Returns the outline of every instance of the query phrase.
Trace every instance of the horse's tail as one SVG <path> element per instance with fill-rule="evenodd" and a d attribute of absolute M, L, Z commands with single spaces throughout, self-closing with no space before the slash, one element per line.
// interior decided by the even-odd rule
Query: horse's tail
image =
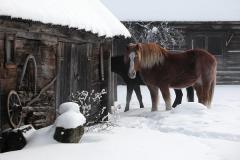
<path fill-rule="evenodd" d="M 214 78 L 210 85 L 210 87 L 208 97 L 208 106 L 211 107 L 211 103 L 213 98 L 214 91 L 216 83 L 216 70 L 215 68 L 214 74 Z"/>
<path fill-rule="evenodd" d="M 208 101 L 208 106 L 211 107 L 211 103 L 213 98 L 214 91 L 216 80 L 215 80 L 211 83 L 210 87 Z"/>

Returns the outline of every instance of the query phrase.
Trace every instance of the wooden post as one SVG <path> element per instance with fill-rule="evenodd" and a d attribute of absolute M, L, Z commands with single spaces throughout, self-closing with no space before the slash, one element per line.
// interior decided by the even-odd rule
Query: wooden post
<path fill-rule="evenodd" d="M 0 83 L 0 154 L 2 151 L 3 144 L 2 131 L 2 103 L 1 98 L 2 100 L 2 95 L 1 82 Z"/>
<path fill-rule="evenodd" d="M 55 110 L 57 111 L 58 107 L 60 104 L 60 89 L 61 85 L 60 81 L 62 80 L 60 78 L 61 74 L 60 76 L 61 62 L 62 62 L 64 58 L 63 57 L 63 44 L 62 42 L 58 42 L 57 46 L 56 61 L 56 70 L 57 78 L 56 82 L 55 95 L 56 93 L 55 98 L 56 96 L 55 101 L 56 101 L 55 104 L 55 108 L 56 106 Z M 55 112 L 56 114 L 58 113 L 56 112 Z"/>

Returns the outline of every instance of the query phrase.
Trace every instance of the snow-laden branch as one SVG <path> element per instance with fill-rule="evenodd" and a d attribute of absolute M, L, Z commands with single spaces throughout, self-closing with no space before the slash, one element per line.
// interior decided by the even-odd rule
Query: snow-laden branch
<path fill-rule="evenodd" d="M 170 49 L 174 49 L 175 47 L 179 48 L 184 45 L 185 42 L 184 37 L 181 31 L 173 27 L 169 26 L 167 22 L 158 23 L 158 24 L 151 22 L 126 22 L 125 25 L 129 30 L 132 35 L 133 40 L 137 43 L 145 43 L 154 42 L 160 44 L 162 47 Z"/>
<path fill-rule="evenodd" d="M 87 122 L 86 125 L 94 124 L 94 123 L 103 121 L 107 118 L 106 117 L 104 114 L 104 113 L 107 108 L 103 106 L 101 106 L 101 103 L 103 95 L 107 93 L 104 89 L 100 92 L 95 92 L 95 90 L 90 91 L 92 92 L 84 91 L 84 90 L 80 92 L 81 91 L 78 91 L 74 93 L 72 93 L 70 97 L 70 101 L 77 103 L 80 107 L 80 110 L 83 115 L 87 118 Z"/>

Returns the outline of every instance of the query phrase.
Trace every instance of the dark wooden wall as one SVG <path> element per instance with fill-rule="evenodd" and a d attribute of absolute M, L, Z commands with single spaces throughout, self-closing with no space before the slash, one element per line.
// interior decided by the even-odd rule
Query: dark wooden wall
<path fill-rule="evenodd" d="M 224 53 L 217 59 L 219 59 L 218 72 L 218 83 L 221 84 L 240 84 L 240 31 L 232 33 L 229 34 L 227 44 L 225 42 L 226 49 L 225 47 Z"/>
<path fill-rule="evenodd" d="M 5 74 L 0 76 L 1 82 L 1 87 L 3 91 L 5 99 L 10 90 L 25 91 L 27 90 L 24 88 L 22 89 L 18 88 L 21 75 L 23 72 L 23 67 L 27 56 L 31 54 L 35 57 L 37 64 L 37 82 L 36 80 L 37 88 L 37 93 L 48 84 L 50 83 L 52 79 L 56 76 L 56 58 L 57 48 L 56 44 L 47 41 L 43 41 L 31 39 L 27 39 L 22 37 L 18 37 L 15 33 L 14 40 L 14 62 L 10 62 L 16 64 L 16 70 L 15 74 L 8 73 L 10 69 L 6 70 L 6 66 L 10 64 L 5 63 L 5 58 L 1 58 L 1 69 Z M 35 103 L 29 106 L 27 110 L 33 112 L 33 114 L 40 117 L 42 116 L 43 118 L 33 122 L 35 126 L 45 126 L 51 123 L 55 117 L 55 95 L 54 86 L 49 88 L 45 93 L 41 95 L 40 99 Z M 0 30 L 0 34 L 2 38 L 0 38 L 0 42 L 4 42 L 7 35 L 5 31 Z M 3 51 L 5 47 L 1 45 L 3 48 L 0 49 L 1 50 L 0 55 L 4 56 L 5 51 Z M 23 83 L 26 83 L 28 77 L 24 76 Z M 25 97 L 21 97 L 22 103 L 24 102 L 24 98 L 28 98 L 28 96 L 23 96 Z M 6 111 L 6 107 L 7 106 L 3 105 L 3 110 Z M 7 115 L 5 113 L 4 117 Z M 3 102 L 6 104 L 6 101 Z M 31 68 L 32 70 L 35 68 Z"/>
<path fill-rule="evenodd" d="M 7 126 L 6 118 L 6 99 L 7 95 L 11 89 L 18 90 L 17 85 L 23 68 L 23 64 L 28 54 L 32 54 L 36 58 L 38 71 L 37 90 L 38 93 L 56 77 L 57 79 L 49 89 L 42 94 L 38 101 L 29 106 L 27 110 L 31 110 L 35 114 L 42 116 L 41 119 L 34 123 L 40 127 L 46 126 L 50 124 L 54 121 L 59 104 L 69 100 L 70 93 L 77 91 L 85 90 L 89 91 L 94 90 L 98 92 L 102 89 L 106 90 L 108 94 L 103 97 L 102 105 L 110 108 L 114 101 L 111 96 L 113 91 L 111 88 L 112 75 L 110 71 L 110 59 L 112 52 L 112 40 L 97 36 L 89 32 L 81 31 L 64 27 L 51 25 L 47 25 L 37 22 L 26 21 L 19 19 L 13 19 L 4 17 L 0 17 L 0 85 L 2 105 L 0 106 L 5 109 L 1 113 L 5 118 L 1 118 L 1 123 Z M 6 62 L 5 47 L 6 39 L 9 35 L 14 42 L 14 59 L 13 63 L 16 65 L 16 69 L 6 68 Z M 93 108 L 96 110 L 100 108 Z M 103 114 L 107 115 L 107 112 Z"/>
<path fill-rule="evenodd" d="M 102 47 L 103 43 L 86 43 L 78 44 L 59 42 L 58 47 L 58 60 L 59 58 L 58 67 L 58 76 L 56 92 L 57 98 L 56 102 L 57 106 L 64 102 L 69 101 L 70 94 L 75 92 L 84 90 L 90 92 L 93 90 L 96 92 L 100 92 L 103 88 L 107 91 L 107 95 L 111 95 L 111 89 L 107 84 L 111 82 L 111 78 L 109 81 L 109 77 L 111 77 L 111 73 L 108 72 L 110 65 L 109 61 L 110 53 L 111 48 L 106 48 L 105 53 Z M 103 101 L 102 105 L 106 107 L 110 106 L 109 101 L 111 101 L 111 97 L 103 97 Z M 103 57 L 102 62 L 102 67 L 101 64 L 101 53 Z M 92 110 L 97 110 L 100 108 L 92 108 Z M 98 105 L 94 107 L 99 107 Z"/>

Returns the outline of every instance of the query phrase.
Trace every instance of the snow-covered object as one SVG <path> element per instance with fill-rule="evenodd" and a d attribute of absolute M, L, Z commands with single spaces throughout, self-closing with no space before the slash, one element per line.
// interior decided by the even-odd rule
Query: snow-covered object
<path fill-rule="evenodd" d="M 70 129 L 79 127 L 80 126 L 84 126 L 82 125 L 86 123 L 86 118 L 79 112 L 80 113 L 76 113 L 75 111 L 68 111 L 62 114 L 58 117 L 57 118 L 55 122 L 56 127 L 62 127 L 66 129 Z"/>
<path fill-rule="evenodd" d="M 62 103 L 59 107 L 59 114 L 62 114 L 68 111 L 73 111 L 77 113 L 81 112 L 80 111 L 80 107 L 77 103 L 73 102 L 64 102 L 66 103 Z"/>
<path fill-rule="evenodd" d="M 201 103 L 193 102 L 184 102 L 186 103 L 179 104 L 176 108 L 172 109 L 172 113 L 188 114 L 190 113 L 191 114 L 203 114 L 207 112 L 208 108 L 202 104 Z"/>
<path fill-rule="evenodd" d="M 121 21 L 240 21 L 240 0 L 101 0 Z"/>
<path fill-rule="evenodd" d="M 118 35 L 122 35 L 128 37 L 131 35 L 121 22 L 98 0 L 60 0 L 62 1 L 56 0 L 0 0 L 0 16 L 4 15 L 5 16 L 10 16 L 16 18 L 20 18 L 29 20 L 38 21 L 45 23 L 51 23 L 51 24 L 67 26 L 80 29 L 85 29 L 86 31 L 90 31 L 99 35 L 99 36 L 103 36 L 112 37 Z"/>

